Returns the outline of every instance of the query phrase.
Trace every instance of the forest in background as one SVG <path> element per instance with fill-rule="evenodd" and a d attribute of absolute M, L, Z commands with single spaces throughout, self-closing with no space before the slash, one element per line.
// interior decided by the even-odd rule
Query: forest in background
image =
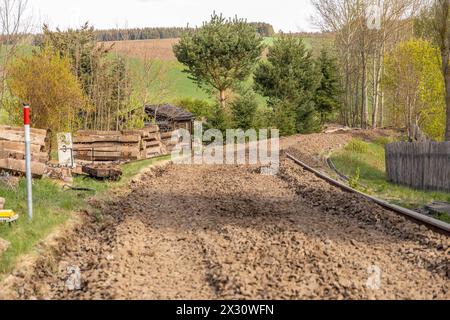
<path fill-rule="evenodd" d="M 316 12 L 316 23 L 323 31 L 335 33 L 335 46 L 340 66 L 341 83 L 343 88 L 342 103 L 339 119 L 341 123 L 353 127 L 369 128 L 386 127 L 406 128 L 411 140 L 418 128 L 431 138 L 437 140 L 450 139 L 450 103 L 449 99 L 450 93 L 449 57 L 450 27 L 449 2 L 445 0 L 426 1 L 416 0 L 396 0 L 374 1 L 346 0 L 312 0 Z M 378 14 L 371 18 L 371 14 Z"/>
<path fill-rule="evenodd" d="M 187 30 L 192 30 L 195 28 L 187 27 L 184 28 L 180 27 L 149 27 L 145 28 L 122 28 L 102 30 L 96 30 L 95 33 L 98 41 L 113 41 L 136 40 L 163 39 L 167 39 L 180 38 L 183 33 Z M 271 24 L 262 22 L 248 22 L 256 31 L 261 37 L 271 37 L 275 35 L 275 30 Z"/>
<path fill-rule="evenodd" d="M 19 40 L 27 33 L 19 28 L 4 30 L 2 52 L 2 113 L 7 112 L 9 121 L 20 121 L 16 106 L 20 100 L 36 101 L 35 108 L 47 108 L 38 115 L 58 115 L 53 108 L 68 108 L 62 114 L 68 115 L 64 125 L 60 123 L 56 127 L 73 130 L 78 128 L 115 129 L 143 125 L 142 105 L 146 103 L 172 102 L 191 110 L 196 110 L 198 118 L 223 128 L 242 123 L 233 107 L 241 110 L 243 118 L 250 109 L 250 123 L 255 127 L 277 127 L 286 135 L 302 132 L 318 132 L 326 121 L 336 121 L 351 127 L 371 128 L 386 127 L 406 128 L 411 139 L 418 128 L 434 140 L 443 140 L 448 129 L 448 60 L 448 34 L 448 9 L 442 10 L 447 1 L 438 0 L 427 3 L 418 0 L 384 1 L 380 15 L 380 27 L 371 28 L 367 18 L 367 11 L 372 1 L 346 0 L 314 0 L 317 26 L 324 32 L 313 37 L 319 40 L 311 47 L 304 34 L 280 34 L 264 38 L 244 19 L 225 19 L 214 22 L 214 16 L 199 29 L 167 28 L 171 30 L 179 29 L 181 43 L 192 47 L 182 55 L 178 40 L 172 43 L 178 62 L 167 63 L 141 54 L 132 58 L 126 53 L 114 49 L 114 44 L 98 42 L 98 31 L 86 24 L 77 30 L 50 30 L 45 25 L 38 45 L 29 53 L 24 54 Z M 66 100 L 63 93 L 55 97 L 42 97 L 37 94 L 40 90 L 51 91 L 43 87 L 42 83 L 55 83 L 54 74 L 74 85 Z M 214 72 L 225 78 L 212 81 L 201 70 L 202 66 L 189 58 L 189 50 L 197 55 L 197 60 L 206 63 L 214 62 Z M 232 48 L 236 40 L 251 44 L 244 52 L 223 52 L 222 48 Z M 204 29 L 219 37 L 219 41 L 213 37 L 201 39 Z M 235 103 L 253 101 L 247 112 Z M 271 34 L 274 29 L 263 23 L 261 32 Z M 236 54 L 249 65 L 239 64 L 231 58 Z M 20 80 L 18 74 L 30 75 L 28 81 Z M 239 35 L 236 39 L 228 36 L 231 29 Z M 23 10 L 19 5 L 13 10 L 15 16 Z M 41 82 L 31 79 L 37 72 Z M 180 86 L 173 86 L 173 80 L 180 80 Z M 203 45 L 192 50 L 205 39 Z M 61 123 L 62 116 L 54 116 Z M 75 81 L 69 80 L 69 75 L 75 77 Z M 62 87 L 68 91 L 71 85 Z M 234 75 L 229 72 L 236 67 Z"/>

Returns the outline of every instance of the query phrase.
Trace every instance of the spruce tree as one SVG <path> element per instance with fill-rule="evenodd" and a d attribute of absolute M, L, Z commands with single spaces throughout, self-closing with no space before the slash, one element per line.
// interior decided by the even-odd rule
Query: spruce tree
<path fill-rule="evenodd" d="M 335 59 L 331 57 L 327 51 L 322 49 L 316 63 L 321 76 L 320 84 L 316 92 L 315 103 L 316 101 L 316 107 L 321 117 L 321 123 L 324 124 L 328 119 L 328 117 L 338 110 L 341 105 L 340 98 L 341 92 L 338 67 Z"/>
<path fill-rule="evenodd" d="M 288 35 L 283 35 L 275 41 L 268 54 L 267 61 L 262 62 L 257 69 L 255 73 L 255 90 L 268 98 L 270 104 L 278 115 L 284 110 L 288 113 L 285 115 L 291 117 L 293 113 L 296 118 L 286 123 L 294 122 L 297 132 L 311 132 L 319 129 L 319 121 L 315 105 L 315 94 L 320 82 L 320 75 L 316 70 L 311 51 L 307 49 L 302 39 L 300 38 Z M 291 132 L 293 128 L 278 128 L 283 132 Z"/>

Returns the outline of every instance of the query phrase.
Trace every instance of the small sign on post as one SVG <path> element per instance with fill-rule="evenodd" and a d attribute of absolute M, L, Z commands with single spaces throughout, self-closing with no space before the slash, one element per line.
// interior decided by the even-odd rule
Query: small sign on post
<path fill-rule="evenodd" d="M 58 151 L 58 155 L 59 165 L 63 167 L 70 168 L 75 168 L 75 165 L 73 157 L 73 146 L 72 137 L 71 133 L 58 133 L 57 135 Z"/>
<path fill-rule="evenodd" d="M 33 218 L 33 209 L 32 186 L 32 182 L 31 159 L 31 150 L 30 127 L 30 107 L 27 103 L 23 105 L 24 111 L 24 120 L 25 142 L 26 173 L 27 187 L 27 198 L 28 216 L 31 221 Z"/>

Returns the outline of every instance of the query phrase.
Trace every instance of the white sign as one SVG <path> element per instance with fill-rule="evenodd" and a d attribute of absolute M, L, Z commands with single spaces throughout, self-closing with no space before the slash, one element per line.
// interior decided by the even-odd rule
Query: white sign
<path fill-rule="evenodd" d="M 75 164 L 73 160 L 73 146 L 72 137 L 71 133 L 59 133 L 58 135 L 57 133 L 58 154 L 59 164 L 62 166 L 71 167 L 75 167 Z"/>

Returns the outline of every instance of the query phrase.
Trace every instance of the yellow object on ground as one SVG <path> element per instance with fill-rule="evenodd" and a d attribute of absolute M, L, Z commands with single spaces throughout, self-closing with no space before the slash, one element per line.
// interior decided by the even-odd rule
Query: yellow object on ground
<path fill-rule="evenodd" d="M 15 212 L 11 210 L 0 210 L 0 219 L 10 219 L 15 216 Z"/>

